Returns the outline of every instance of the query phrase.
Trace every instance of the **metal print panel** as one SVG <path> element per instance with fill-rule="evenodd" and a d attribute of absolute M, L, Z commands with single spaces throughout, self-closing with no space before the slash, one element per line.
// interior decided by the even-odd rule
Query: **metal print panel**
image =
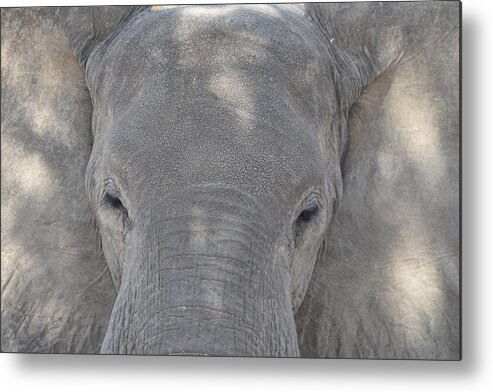
<path fill-rule="evenodd" d="M 2 206 L 1 344 L 3 352 L 398 359 L 460 360 L 460 79 L 459 74 L 460 2 L 437 1 L 178 6 L 5 8 L 1 12 Z"/>

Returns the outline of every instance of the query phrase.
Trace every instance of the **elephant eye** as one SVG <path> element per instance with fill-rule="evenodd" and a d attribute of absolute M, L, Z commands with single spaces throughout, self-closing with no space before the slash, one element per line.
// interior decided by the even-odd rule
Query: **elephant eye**
<path fill-rule="evenodd" d="M 303 238 L 305 238 L 305 235 L 314 222 L 318 221 L 318 217 L 320 216 L 320 210 L 318 205 L 313 205 L 304 209 L 298 216 L 294 224 L 294 234 L 295 246 L 299 246 L 303 242 Z"/>
<path fill-rule="evenodd" d="M 115 194 L 113 192 L 107 191 L 104 196 L 103 201 L 103 203 L 107 205 L 116 210 L 122 211 L 126 211 L 126 210 L 124 206 L 119 197 Z"/>
<path fill-rule="evenodd" d="M 307 223 L 312 220 L 315 219 L 319 212 L 319 210 L 318 206 L 313 206 L 311 207 L 306 209 L 302 211 L 299 215 L 297 219 L 297 223 L 298 225 L 302 225 Z"/>

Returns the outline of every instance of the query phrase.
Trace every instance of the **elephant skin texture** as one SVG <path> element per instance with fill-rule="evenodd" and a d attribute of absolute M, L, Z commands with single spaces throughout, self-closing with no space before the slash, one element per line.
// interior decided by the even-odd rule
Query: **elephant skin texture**
<path fill-rule="evenodd" d="M 21 8 L 2 9 L 2 351 L 165 355 L 412 359 L 460 359 L 459 236 L 459 46 L 460 2 L 406 3 L 335 3 L 331 4 Z"/>

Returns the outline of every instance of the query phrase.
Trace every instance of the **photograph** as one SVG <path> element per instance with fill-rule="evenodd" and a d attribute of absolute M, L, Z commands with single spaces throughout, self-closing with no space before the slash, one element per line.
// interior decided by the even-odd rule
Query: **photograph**
<path fill-rule="evenodd" d="M 288 358 L 343 359 L 454 361 L 462 360 L 461 72 L 462 4 L 458 1 L 359 2 L 238 4 L 14 6 L 1 8 L 1 349 L 2 353 L 97 354 L 101 355 Z"/>

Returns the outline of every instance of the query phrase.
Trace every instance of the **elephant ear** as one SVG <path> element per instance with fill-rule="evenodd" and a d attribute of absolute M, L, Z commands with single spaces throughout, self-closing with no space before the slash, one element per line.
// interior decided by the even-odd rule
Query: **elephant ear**
<path fill-rule="evenodd" d="M 92 144 L 91 127 L 92 107 L 82 65 L 93 46 L 111 32 L 130 11 L 127 7 L 42 8 L 1 9 L 1 97 L 1 140 L 2 170 L 1 227 L 2 251 L 1 343 L 2 351 L 15 352 L 97 352 L 105 332 L 115 296 L 115 291 L 108 268 L 99 249 L 99 242 L 85 190 L 84 179 Z"/>
<path fill-rule="evenodd" d="M 344 164 L 344 193 L 339 210 L 331 225 L 304 302 L 296 315 L 301 354 L 308 357 L 460 359 L 459 236 L 460 219 L 459 182 L 460 127 L 459 110 L 459 72 L 460 2 L 386 2 L 313 5 L 308 11 L 324 28 L 333 44 L 351 56 L 362 72 L 371 75 L 370 81 L 351 110 L 348 123 L 349 144 Z"/>

